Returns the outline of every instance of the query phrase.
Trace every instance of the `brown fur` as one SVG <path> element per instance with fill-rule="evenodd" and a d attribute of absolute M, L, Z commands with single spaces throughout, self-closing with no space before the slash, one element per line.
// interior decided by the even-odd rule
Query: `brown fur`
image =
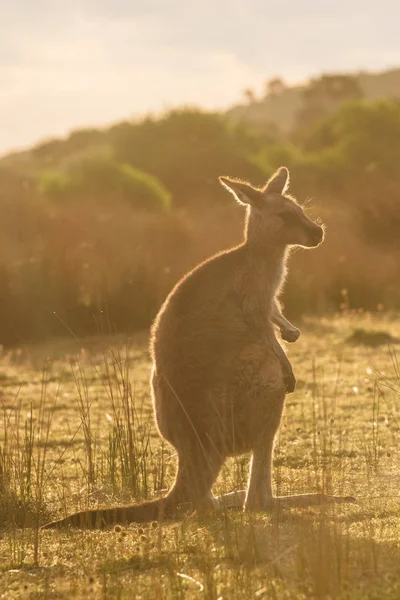
<path fill-rule="evenodd" d="M 177 284 L 164 303 L 152 327 L 150 344 L 153 363 L 151 382 L 155 415 L 160 434 L 174 446 L 178 455 L 178 469 L 175 481 L 168 495 L 161 499 L 130 506 L 78 513 L 46 526 L 56 527 L 68 524 L 81 527 L 99 527 L 116 522 L 142 521 L 176 516 L 180 509 L 217 506 L 244 505 L 246 510 L 266 509 L 278 502 L 294 505 L 308 505 L 326 501 L 343 501 L 349 499 L 308 495 L 275 499 L 272 494 L 271 473 L 273 441 L 280 422 L 286 393 L 294 389 L 295 381 L 290 364 L 276 338 L 273 322 L 297 340 L 298 332 L 281 314 L 276 299 L 284 278 L 287 249 L 289 245 L 316 246 L 323 240 L 323 229 L 309 219 L 292 197 L 284 195 L 288 184 L 288 170 L 282 167 L 261 190 L 247 183 L 222 177 L 220 182 L 242 203 L 247 205 L 244 241 L 239 246 L 218 254 L 196 267 Z M 252 462 L 248 490 L 215 499 L 211 493 L 211 488 L 226 457 L 252 451 Z"/>

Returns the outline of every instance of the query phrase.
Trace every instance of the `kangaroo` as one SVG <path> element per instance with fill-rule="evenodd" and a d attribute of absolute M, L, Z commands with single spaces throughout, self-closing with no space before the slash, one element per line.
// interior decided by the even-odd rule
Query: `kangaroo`
<path fill-rule="evenodd" d="M 283 317 L 276 299 L 285 276 L 288 247 L 296 245 L 308 248 L 317 247 L 324 239 L 323 228 L 308 218 L 294 198 L 288 195 L 289 171 L 282 166 L 261 189 L 246 182 L 222 176 L 219 181 L 246 209 L 244 240 L 237 246 L 217 254 L 196 267 L 175 286 L 160 309 L 151 330 L 150 347 L 153 362 L 151 384 L 155 416 L 160 435 L 175 447 L 178 455 L 178 468 L 175 480 L 168 494 L 162 498 L 128 506 L 84 511 L 49 524 L 44 527 L 75 526 L 85 528 L 99 528 L 114 523 L 137 522 L 176 517 L 182 508 L 190 508 L 242 506 L 247 511 L 267 510 L 277 505 L 308 506 L 326 502 L 354 502 L 354 498 L 314 494 L 280 497 L 273 497 L 271 475 L 274 438 L 279 426 L 286 394 L 294 390 L 295 380 L 290 363 L 276 338 L 274 323 L 280 327 L 283 336 L 293 342 L 300 332 Z M 248 489 L 214 498 L 211 490 L 226 457 L 252 452 Z"/>

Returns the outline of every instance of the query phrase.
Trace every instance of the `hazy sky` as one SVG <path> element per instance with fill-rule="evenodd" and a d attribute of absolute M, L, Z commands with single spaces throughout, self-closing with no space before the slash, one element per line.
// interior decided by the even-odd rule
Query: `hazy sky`
<path fill-rule="evenodd" d="M 0 0 L 0 153 L 33 143 L 43 138 L 64 134 L 72 128 L 110 123 L 150 111 L 156 111 L 186 103 L 211 108 L 228 106 L 240 100 L 242 90 L 250 86 L 260 93 L 265 80 L 279 74 L 289 82 L 296 82 L 323 71 L 377 69 L 400 66 L 400 2 L 396 0 L 179 0 Z"/>

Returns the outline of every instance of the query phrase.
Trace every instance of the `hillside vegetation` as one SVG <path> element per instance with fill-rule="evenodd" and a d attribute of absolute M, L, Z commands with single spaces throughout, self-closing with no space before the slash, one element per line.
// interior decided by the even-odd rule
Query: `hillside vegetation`
<path fill-rule="evenodd" d="M 104 130 L 90 129 L 74 131 L 66 138 L 45 141 L 29 150 L 4 157 L 0 162 L 0 295 L 2 310 L 0 317 L 0 342 L 7 345 L 69 333 L 77 335 L 134 330 L 147 327 L 171 287 L 185 271 L 207 256 L 241 241 L 243 213 L 219 185 L 216 177 L 222 174 L 248 179 L 255 184 L 262 184 L 282 163 L 291 169 L 291 192 L 304 204 L 312 217 L 321 217 L 327 226 L 326 242 L 315 252 L 297 252 L 293 255 L 285 297 L 286 312 L 296 319 L 309 312 L 334 313 L 343 305 L 365 310 L 400 308 L 399 176 L 400 142 L 400 100 L 395 98 L 397 71 L 375 76 L 326 75 L 309 82 L 305 87 L 286 89 L 278 79 L 270 83 L 264 104 L 275 103 L 283 110 L 290 95 L 300 94 L 301 102 L 289 130 L 282 128 L 278 117 L 271 124 L 268 111 L 258 123 L 240 116 L 240 111 L 218 114 L 187 108 L 138 121 L 122 122 Z M 246 107 L 246 112 L 257 108 L 257 103 Z M 383 98 L 377 100 L 380 81 Z"/>

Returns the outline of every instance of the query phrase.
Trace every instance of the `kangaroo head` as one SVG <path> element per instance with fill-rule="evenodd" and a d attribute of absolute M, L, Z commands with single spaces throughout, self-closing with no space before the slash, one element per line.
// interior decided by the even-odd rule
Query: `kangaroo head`
<path fill-rule="evenodd" d="M 289 170 L 285 167 L 280 167 L 262 188 L 257 188 L 246 182 L 226 177 L 220 177 L 219 181 L 228 191 L 232 193 L 238 202 L 247 206 L 246 239 L 269 245 L 298 245 L 309 248 L 318 246 L 322 242 L 324 235 L 323 228 L 306 216 L 301 206 L 290 196 L 286 194 L 289 183 Z"/>

